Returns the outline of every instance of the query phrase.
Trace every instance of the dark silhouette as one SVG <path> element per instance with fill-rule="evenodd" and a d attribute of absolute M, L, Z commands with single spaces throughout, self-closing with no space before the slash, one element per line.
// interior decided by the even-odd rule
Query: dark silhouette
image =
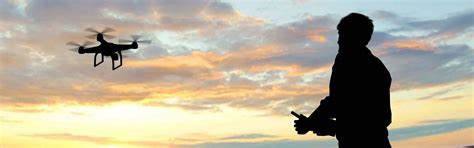
<path fill-rule="evenodd" d="M 132 43 L 128 45 L 126 44 L 116 44 L 108 42 L 103 38 L 110 38 L 108 39 L 115 37 L 110 35 L 104 34 L 115 30 L 111 28 L 107 27 L 102 31 L 100 32 L 94 29 L 90 28 L 85 29 L 85 31 L 93 32 L 94 34 L 87 38 L 96 39 L 101 44 L 95 47 L 87 48 L 85 47 L 93 43 L 88 41 L 84 42 L 85 43 L 81 45 L 72 41 L 65 44 L 69 45 L 76 46 L 80 47 L 71 50 L 76 51 L 80 54 L 89 53 L 95 53 L 94 60 L 94 68 L 104 62 L 104 56 L 110 56 L 112 60 L 112 71 L 122 66 L 122 50 L 137 49 L 138 47 L 138 43 L 151 43 L 151 40 L 137 40 L 141 37 L 137 35 L 131 35 L 133 40 L 120 39 L 117 41 L 121 43 L 126 42 Z M 97 55 L 101 53 L 101 61 L 97 63 Z M 119 60 L 119 65 L 115 67 L 115 61 Z"/>
<path fill-rule="evenodd" d="M 377 148 L 384 148 L 391 147 L 388 138 L 388 132 L 387 128 L 391 122 L 390 93 L 391 77 L 389 72 L 384 65 L 378 58 L 374 56 L 366 46 L 370 41 L 373 31 L 373 27 L 372 20 L 364 15 L 356 13 L 352 13 L 342 19 L 337 27 L 339 35 L 338 42 L 339 46 L 339 50 L 332 68 L 332 72 L 329 86 L 330 90 L 329 95 L 325 99 L 321 100 L 320 105 L 309 117 L 292 112 L 292 114 L 298 117 L 294 125 L 298 134 L 306 134 L 309 130 L 320 136 L 336 136 L 340 148 L 345 148 L 349 147 L 354 148 L 364 147 Z"/>

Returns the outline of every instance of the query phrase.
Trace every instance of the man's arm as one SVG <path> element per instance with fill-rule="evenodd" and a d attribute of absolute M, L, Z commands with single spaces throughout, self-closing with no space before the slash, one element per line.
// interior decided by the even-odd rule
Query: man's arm
<path fill-rule="evenodd" d="M 335 120 L 329 118 L 335 118 L 334 109 L 334 102 L 335 102 L 334 98 L 328 97 L 324 98 L 326 99 L 321 100 L 320 106 L 309 116 L 308 121 L 311 125 L 309 129 L 319 136 L 335 136 L 336 132 L 335 131 Z"/>
<path fill-rule="evenodd" d="M 324 119 L 335 118 L 334 107 L 335 109 L 335 99 L 329 96 L 326 97 L 326 98 L 320 101 L 320 105 L 316 109 L 309 117 L 310 120 Z"/>

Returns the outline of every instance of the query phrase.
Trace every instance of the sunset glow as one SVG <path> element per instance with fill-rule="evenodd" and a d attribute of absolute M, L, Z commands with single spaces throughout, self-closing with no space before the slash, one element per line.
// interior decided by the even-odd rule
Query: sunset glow
<path fill-rule="evenodd" d="M 293 126 L 294 117 L 289 112 L 294 111 L 308 115 L 319 105 L 319 101 L 328 95 L 328 86 L 333 62 L 338 50 L 336 25 L 342 17 L 351 12 L 357 12 L 365 14 L 374 20 L 375 30 L 368 48 L 383 61 L 392 75 L 391 100 L 393 122 L 389 127 L 391 144 L 395 147 L 459 147 L 474 144 L 473 62 L 474 2 L 469 0 L 399 1 L 391 0 L 382 2 L 351 0 L 332 2 L 320 0 L 239 1 L 173 0 L 168 1 L 128 0 L 0 0 L 0 148 L 7 148 L 73 148 L 222 147 L 262 148 L 267 147 L 337 147 L 337 140 L 331 137 L 318 137 L 313 134 L 297 135 Z M 130 39 L 129 35 L 140 34 L 144 38 L 152 40 L 152 44 L 138 44 L 139 48 L 125 53 L 124 66 L 112 71 L 110 56 L 98 67 L 93 66 L 93 54 L 80 54 L 67 50 L 73 47 L 64 44 L 70 41 L 81 43 L 86 40 L 97 42 L 84 37 L 91 34 L 83 31 L 88 27 L 99 29 L 110 27 L 117 30 L 109 34 L 117 37 L 108 41 L 115 42 L 119 39 Z"/>

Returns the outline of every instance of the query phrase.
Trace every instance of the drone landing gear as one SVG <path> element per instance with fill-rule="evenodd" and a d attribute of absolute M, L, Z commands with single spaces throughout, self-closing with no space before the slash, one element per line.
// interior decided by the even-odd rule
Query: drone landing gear
<path fill-rule="evenodd" d="M 98 64 L 97 62 L 96 58 L 97 60 L 97 55 L 100 53 L 95 53 L 94 60 L 94 67 L 98 66 L 99 65 L 102 63 L 103 63 L 104 59 L 103 61 L 104 57 L 103 53 L 102 55 L 101 53 L 101 60 Z"/>
<path fill-rule="evenodd" d="M 116 67 L 115 66 L 115 61 L 112 57 L 112 69 L 114 70 L 122 66 L 122 55 L 120 51 L 118 51 L 118 60 L 120 60 L 120 64 Z"/>

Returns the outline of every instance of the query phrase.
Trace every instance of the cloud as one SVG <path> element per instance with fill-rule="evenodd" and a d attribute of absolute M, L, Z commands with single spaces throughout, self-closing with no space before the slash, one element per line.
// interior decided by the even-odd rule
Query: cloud
<path fill-rule="evenodd" d="M 440 123 L 444 123 L 456 121 L 459 121 L 459 119 L 436 119 L 432 120 L 425 120 L 418 123 L 425 124 L 429 124 Z"/>
<path fill-rule="evenodd" d="M 392 142 L 397 141 L 410 139 L 432 135 L 440 134 L 455 131 L 474 126 L 474 119 L 465 119 L 463 120 L 451 120 L 427 121 L 427 124 L 390 130 L 390 139 Z M 334 138 L 330 140 L 278 140 L 254 142 L 214 142 L 184 145 L 174 145 L 180 147 L 243 147 L 241 146 L 250 147 L 304 147 L 327 146 L 332 147 L 338 145 Z M 125 144 L 139 146 L 165 146 L 167 145 L 156 141 L 135 141 L 119 140 L 109 137 L 102 137 L 78 135 L 67 133 L 60 133 L 58 134 L 43 134 L 23 135 L 25 136 L 58 140 L 68 140 L 88 142 L 99 144 Z M 218 140 L 236 140 L 245 139 L 266 138 L 270 138 L 275 136 L 263 134 L 245 134 L 220 138 Z"/>
<path fill-rule="evenodd" d="M 472 23 L 472 19 L 474 16 L 474 11 L 468 10 L 470 11 L 466 11 L 458 13 L 442 19 L 436 20 L 432 20 L 416 21 L 407 23 L 407 27 L 411 29 L 424 30 L 432 30 L 436 31 L 432 34 L 441 35 L 439 34 L 454 33 L 461 33 L 466 30 L 473 27 Z"/>
<path fill-rule="evenodd" d="M 468 68 L 473 61 L 468 55 L 472 52 L 472 48 L 466 45 L 444 45 L 435 47 L 432 51 L 411 50 L 396 48 L 388 48 L 385 54 L 381 56 L 381 57 L 391 73 L 393 79 L 395 84 L 395 90 L 424 86 L 447 84 L 447 83 L 460 81 L 469 80 L 473 72 Z M 454 61 L 458 61 L 455 65 L 445 66 Z"/>
<path fill-rule="evenodd" d="M 157 107 L 176 108 L 184 109 L 190 111 L 188 110 L 193 110 L 198 111 L 207 110 L 220 111 L 219 105 L 221 102 L 225 102 L 228 100 L 216 100 L 218 99 L 212 100 L 201 100 L 203 99 L 195 100 L 183 100 L 171 99 L 168 99 L 160 101 L 155 101 L 144 103 L 144 105 Z"/>
<path fill-rule="evenodd" d="M 462 37 L 472 31 L 469 25 L 452 26 L 459 29 L 441 29 L 444 27 L 420 27 L 420 25 L 409 25 L 412 24 L 418 24 L 418 22 L 435 22 L 440 26 L 451 26 L 452 21 L 459 22 L 461 18 L 472 16 L 472 11 L 456 13 L 442 19 L 420 21 L 417 19 L 407 19 L 394 14 L 388 14 L 382 13 L 391 16 L 386 19 L 399 21 L 399 28 L 382 32 L 377 30 L 372 37 L 372 42 L 369 44 L 375 54 L 379 56 L 386 65 L 392 74 L 393 80 L 395 90 L 405 89 L 400 86 L 407 88 L 428 86 L 431 85 L 440 85 L 457 81 L 469 80 L 472 73 L 467 66 L 471 65 L 472 61 L 470 57 L 466 56 L 472 52 L 472 46 L 463 42 L 454 42 L 454 40 L 468 40 Z M 427 29 L 429 33 L 419 33 Z M 419 27 L 407 29 L 406 26 Z"/>
<path fill-rule="evenodd" d="M 194 112 L 209 111 L 214 112 L 226 107 L 264 111 L 261 116 L 290 116 L 288 112 L 294 110 L 304 114 L 310 114 L 327 94 L 332 62 L 337 52 L 337 31 L 338 15 L 306 15 L 289 22 L 277 24 L 251 16 L 247 16 L 228 3 L 220 1 L 119 1 L 109 2 L 85 0 L 79 4 L 75 1 L 31 1 L 23 8 L 9 1 L 0 1 L 0 93 L 0 107 L 4 110 L 13 112 L 34 113 L 53 112 L 56 106 L 81 105 L 106 105 L 126 101 L 148 106 L 163 108 L 171 107 Z M 440 19 L 425 19 L 411 18 L 388 11 L 378 11 L 371 17 L 375 20 L 382 21 L 394 27 L 384 30 L 377 26 L 370 45 L 374 54 L 381 58 L 391 72 L 393 80 L 392 92 L 414 88 L 449 84 L 461 81 L 472 81 L 472 45 L 463 37 L 472 35 L 471 11 L 455 13 Z M 100 67 L 92 68 L 92 55 L 79 55 L 68 51 L 65 42 L 83 40 L 86 33 L 81 31 L 88 26 L 99 28 L 109 26 L 118 30 L 113 34 L 120 38 L 127 38 L 131 34 L 145 34 L 144 38 L 153 40 L 152 45 L 140 45 L 140 49 L 131 51 L 122 68 L 111 72 L 110 58 Z M 252 133 L 225 137 L 216 137 L 214 142 L 189 145 L 176 145 L 184 147 L 313 147 L 336 147 L 336 140 L 274 140 L 279 136 L 260 133 Z M 457 130 L 472 127 L 472 119 L 466 120 L 452 120 L 429 121 L 419 126 L 390 130 L 391 139 L 395 141 L 446 133 Z M 24 135 L 28 137 L 107 144 L 111 143 L 155 147 L 168 146 L 161 141 L 131 140 L 66 133 Z M 463 96 L 446 96 L 454 87 L 411 99 L 422 99 L 453 100 Z M 0 118 L 1 123 L 22 123 L 20 120 Z M 175 138 L 179 141 L 195 143 L 203 139 Z M 258 142 L 234 142 L 268 139 L 273 140 Z M 81 112 L 68 112 L 73 115 L 88 116 Z"/>
<path fill-rule="evenodd" d="M 399 140 L 403 140 L 426 136 L 439 134 L 456 131 L 456 130 L 460 130 L 465 128 L 469 128 L 474 126 L 474 119 L 463 119 L 465 120 L 448 121 L 444 122 L 440 122 L 431 124 L 421 125 L 411 127 L 395 129 L 390 131 L 390 140 L 396 141 Z"/>
<path fill-rule="evenodd" d="M 474 126 L 474 119 L 464 119 L 460 120 L 437 122 L 429 124 L 425 124 L 416 126 L 394 129 L 389 131 L 389 138 L 392 143 L 398 141 L 406 140 L 411 139 L 433 135 L 437 135 L 464 129 L 469 128 Z M 290 140 L 286 139 L 282 140 L 264 141 L 256 142 L 215 142 L 205 143 L 190 145 L 184 145 L 180 147 L 190 147 L 194 148 L 207 147 L 237 147 L 260 148 L 272 147 L 275 148 L 300 147 L 337 147 L 337 142 L 335 138 L 327 140 Z"/>
<path fill-rule="evenodd" d="M 16 9 L 14 9 L 18 7 L 15 4 L 10 1 L 4 1 L 0 2 L 0 19 L 3 20 L 10 20 L 18 18 L 16 17 L 21 17 L 21 16 L 20 12 Z"/>
<path fill-rule="evenodd" d="M 131 101 L 146 105 L 160 107 L 172 107 L 195 111 L 216 110 L 223 106 L 269 111 L 268 115 L 287 115 L 289 110 L 298 110 L 303 113 L 310 113 L 328 92 L 327 84 L 330 78 L 330 69 L 338 48 L 336 43 L 337 35 L 336 25 L 339 19 L 337 15 L 306 15 L 291 22 L 276 24 L 240 12 L 228 3 L 220 1 L 172 1 L 123 1 L 105 2 L 85 0 L 81 2 L 81 7 L 74 1 L 30 1 L 21 12 L 11 3 L 2 6 L 13 6 L 3 10 L 1 26 L 3 37 L 9 30 L 11 38 L 0 38 L 0 48 L 0 86 L 2 106 L 5 110 L 30 112 L 35 111 L 42 111 L 44 106 L 53 106 L 57 104 L 76 105 L 102 105 L 125 101 Z M 429 34 L 427 36 L 396 34 L 411 29 L 424 30 L 425 26 L 432 24 L 431 29 L 437 32 L 456 32 L 462 34 L 471 32 L 468 25 L 455 26 L 460 29 L 449 29 L 450 21 L 466 24 L 462 19 L 471 16 L 471 12 L 460 12 L 442 19 L 424 20 L 409 18 L 387 11 L 376 11 L 373 17 L 393 24 L 397 21 L 395 30 L 377 30 L 370 45 L 374 53 L 382 59 L 392 74 L 394 91 L 449 83 L 468 80 L 472 74 L 470 67 L 473 61 L 469 56 L 473 48 L 464 42 L 440 44 L 433 41 L 447 34 Z M 148 38 L 153 40 L 153 44 L 140 46 L 139 50 L 132 51 L 124 62 L 124 67 L 115 71 L 110 71 L 110 59 L 98 67 L 92 68 L 92 56 L 68 52 L 64 42 L 82 39 L 87 33 L 82 33 L 83 29 L 90 26 L 111 26 L 117 30 L 114 35 L 124 39 L 130 34 L 143 33 Z"/>
<path fill-rule="evenodd" d="M 238 135 L 226 137 L 221 138 L 218 140 L 233 140 L 250 139 L 267 138 L 269 138 L 276 137 L 272 135 L 260 134 L 241 134 L 243 135 Z"/>
<path fill-rule="evenodd" d="M 401 16 L 399 16 L 396 14 L 395 13 L 383 10 L 378 10 L 374 12 L 370 15 L 370 16 L 375 19 L 378 20 L 392 20 L 397 19 Z"/>
<path fill-rule="evenodd" d="M 123 144 L 137 146 L 142 146 L 153 147 L 160 146 L 158 147 L 169 146 L 157 141 L 132 141 L 120 140 L 110 137 L 89 136 L 85 135 L 79 135 L 68 133 L 53 133 L 51 134 L 42 134 L 22 135 L 24 136 L 36 138 L 41 138 L 55 140 L 62 140 L 73 141 L 88 142 L 98 144 Z"/>
<path fill-rule="evenodd" d="M 466 84 L 465 83 L 461 83 L 446 89 L 440 90 L 427 95 L 416 99 L 419 100 L 423 100 L 430 99 L 439 98 L 439 96 L 442 96 L 449 93 L 458 90 L 463 88 L 461 87 L 465 87 Z M 447 97 L 443 97 L 440 99 L 438 100 L 454 99 L 458 98 L 462 98 L 462 96 L 451 96 Z"/>
<path fill-rule="evenodd" d="M 114 138 L 106 137 L 97 137 L 80 135 L 76 135 L 68 133 L 60 133 L 56 134 L 41 134 L 25 135 L 23 136 L 34 137 L 42 138 L 46 139 L 65 140 L 81 141 L 86 142 L 90 142 L 94 143 L 101 144 L 109 143 Z"/>
<path fill-rule="evenodd" d="M 9 124 L 14 124 L 23 123 L 23 121 L 21 120 L 10 119 L 2 116 L 0 116 L 0 123 L 6 124 L 4 123 Z"/>
<path fill-rule="evenodd" d="M 180 146 L 178 147 L 189 148 L 219 148 L 217 147 L 235 148 L 243 147 L 250 148 L 265 148 L 269 147 L 276 148 L 300 147 L 337 147 L 337 141 L 335 140 L 276 140 L 278 141 L 274 141 L 252 142 L 230 142 L 210 143 L 206 143 L 191 145 L 186 145 Z"/>
<path fill-rule="evenodd" d="M 282 148 L 289 147 L 333 147 L 337 146 L 337 142 L 334 138 L 326 140 L 288 140 L 290 139 L 250 142 L 228 142 L 224 141 L 218 142 L 210 142 L 181 145 L 180 144 L 172 145 L 156 141 L 142 141 L 120 140 L 115 138 L 109 137 L 92 136 L 71 134 L 72 133 L 52 133 L 50 134 L 40 134 L 22 135 L 28 137 L 49 139 L 56 140 L 64 140 L 88 142 L 99 144 L 124 144 L 138 146 L 146 146 L 150 147 L 157 146 L 190 147 L 247 147 L 251 148 L 270 147 Z M 405 140 L 434 135 L 442 134 L 464 129 L 469 128 L 474 126 L 474 119 L 460 119 L 456 120 L 446 120 L 426 121 L 425 124 L 414 126 L 395 129 L 389 131 L 389 137 L 392 142 Z M 216 140 L 237 140 L 248 139 L 271 138 L 276 137 L 272 135 L 255 133 L 251 134 L 245 134 L 226 137 L 219 138 Z"/>

